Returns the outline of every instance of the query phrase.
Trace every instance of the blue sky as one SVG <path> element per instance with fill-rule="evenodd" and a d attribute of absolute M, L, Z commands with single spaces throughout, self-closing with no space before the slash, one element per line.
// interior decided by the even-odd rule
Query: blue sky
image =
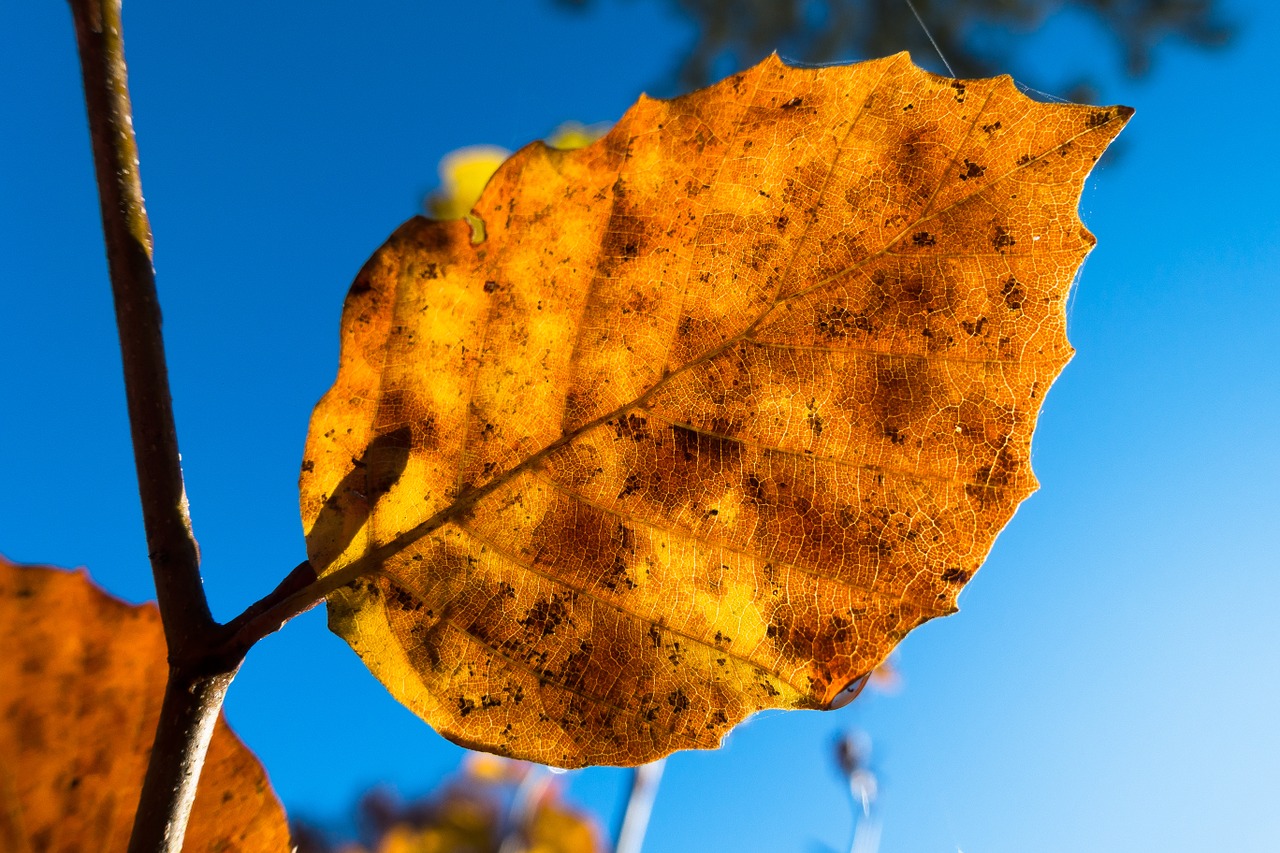
<path fill-rule="evenodd" d="M 1098 53 L 1105 100 L 1137 107 L 1120 154 L 1091 177 L 1080 211 L 1100 243 L 1085 265 L 1070 312 L 1076 357 L 1048 396 L 1033 456 L 1043 489 L 1025 504 L 961 599 L 962 613 L 920 629 L 900 647 L 906 689 L 831 713 L 765 713 L 735 732 L 720 752 L 678 755 L 669 762 L 645 849 L 809 851 L 846 844 L 850 817 L 829 757 L 834 735 L 853 726 L 870 731 L 883 787 L 883 851 L 1274 851 L 1279 832 L 1280 619 L 1276 619 L 1280 389 L 1280 231 L 1272 150 L 1280 13 L 1270 2 L 1228 3 L 1242 31 L 1229 51 L 1208 54 L 1168 44 L 1157 51 L 1153 76 L 1134 83 L 1118 77 L 1111 54 Z M 340 303 L 357 268 L 400 221 L 415 213 L 444 152 L 474 142 L 516 147 L 567 120 L 611 121 L 668 70 L 693 33 L 656 2 L 604 2 L 593 15 L 565 16 L 546 2 L 340 4 L 331 2 L 181 4 L 130 0 L 125 15 L 135 108 L 185 473 L 210 596 L 217 615 L 229 619 L 304 557 L 295 485 L 309 411 L 335 375 Z M 87 566 L 106 588 L 133 601 L 151 597 L 71 25 L 64 3 L 9 3 L 0 8 L 0 73 L 4 73 L 0 235 L 0 401 L 0 552 L 18 561 Z M 431 789 L 462 754 L 393 702 L 315 611 L 256 648 L 229 694 L 228 717 L 264 762 L 287 809 L 336 822 L 366 786 L 384 780 L 410 795 Z M 1077 51 L 1102 50 L 1098 33 L 1063 19 L 1018 46 L 1050 83 Z M 571 774 L 570 795 L 610 822 L 626 781 L 621 770 Z"/>

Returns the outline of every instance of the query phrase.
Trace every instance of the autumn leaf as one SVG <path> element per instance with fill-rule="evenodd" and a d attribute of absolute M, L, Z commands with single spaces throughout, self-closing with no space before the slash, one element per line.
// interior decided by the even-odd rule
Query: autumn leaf
<path fill-rule="evenodd" d="M 0 557 L 0 684 L 4 685 L 0 705 L 0 849 L 12 851 L 126 850 L 157 721 L 167 675 L 166 648 L 158 610 L 152 605 L 132 606 L 104 594 L 84 573 L 13 564 Z M 283 812 L 256 758 L 220 718 L 215 730 L 186 836 L 184 850 L 235 853 L 290 850 L 289 835 Z"/>
<path fill-rule="evenodd" d="M 1033 424 L 1045 393 L 1072 353 L 1065 336 L 1065 303 L 1076 268 L 1095 241 L 1075 214 L 1083 179 L 1132 110 L 1032 102 L 1008 79 L 954 80 L 925 73 L 901 55 L 853 66 L 795 70 L 774 58 L 710 88 L 669 102 L 642 98 L 599 143 L 568 153 L 533 143 L 504 163 L 474 207 L 483 241 L 463 222 L 407 221 L 362 269 L 344 305 L 339 376 L 313 414 L 300 484 L 310 562 L 330 584 L 352 581 L 329 598 L 330 622 L 397 698 L 456 743 L 560 766 L 643 763 L 680 748 L 713 748 L 731 726 L 759 708 L 832 708 L 913 628 L 948 612 L 1017 505 L 1037 487 L 1028 462 Z"/>

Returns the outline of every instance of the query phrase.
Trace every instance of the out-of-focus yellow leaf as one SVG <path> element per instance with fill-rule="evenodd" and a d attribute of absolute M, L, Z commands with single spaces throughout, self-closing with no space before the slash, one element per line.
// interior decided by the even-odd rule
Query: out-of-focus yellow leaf
<path fill-rule="evenodd" d="M 562 124 L 545 139 L 547 146 L 562 150 L 571 150 L 585 147 L 605 135 L 611 126 L 604 124 L 585 125 L 578 122 L 570 121 Z"/>
<path fill-rule="evenodd" d="M 17 565 L 0 558 L 0 739 L 0 851 L 123 851 L 127 846 L 167 677 L 166 647 L 158 612 L 153 605 L 133 606 L 110 597 L 93 584 L 86 573 Z M 190 853 L 253 853 L 291 849 L 285 815 L 256 759 L 220 717 L 213 736 L 183 848 Z"/>
<path fill-rule="evenodd" d="M 676 749 L 714 747 L 734 723 L 760 708 L 838 707 L 910 629 L 947 612 L 1020 502 L 1037 487 L 1029 465 L 1032 428 L 1046 392 L 1070 356 L 1064 306 L 1076 268 L 1095 241 L 1075 214 L 1083 179 L 1132 110 L 1032 102 L 1007 79 L 953 80 L 922 72 L 903 54 L 854 66 L 794 70 L 774 58 L 708 89 L 669 102 L 642 98 L 600 142 L 569 152 L 533 143 L 502 164 L 473 208 L 486 236 L 475 244 L 467 224 L 410 220 L 362 269 L 344 306 L 340 375 L 313 415 L 300 486 L 310 561 L 323 577 L 359 578 L 329 597 L 330 623 L 398 698 L 456 743 L 560 766 L 645 763 Z"/>
<path fill-rule="evenodd" d="M 552 797 L 545 802 L 539 803 L 527 827 L 526 853 L 594 853 L 601 850 L 597 828 L 580 813 L 567 808 Z"/>
<path fill-rule="evenodd" d="M 440 791 L 423 800 L 401 804 L 385 791 L 372 791 L 361 804 L 362 822 L 377 827 L 367 847 L 358 845 L 339 847 L 340 853 L 505 853 L 599 853 L 603 850 L 598 827 L 589 816 L 567 805 L 560 796 L 559 787 L 545 769 L 489 755 L 475 760 L 469 755 L 462 772 L 445 784 Z M 322 853 L 332 848 L 321 842 L 308 848 L 308 853 Z"/>
<path fill-rule="evenodd" d="M 479 198 L 487 182 L 511 153 L 507 149 L 490 145 L 477 145 L 462 148 L 449 153 L 442 159 L 439 170 L 441 182 L 440 188 L 429 196 L 426 203 L 428 215 L 440 220 L 464 219 Z M 603 124 L 586 125 L 571 121 L 562 124 L 547 138 L 546 144 L 555 149 L 570 150 L 585 147 L 603 136 L 609 128 Z"/>
<path fill-rule="evenodd" d="M 501 147 L 489 145 L 475 145 L 456 150 L 442 158 L 439 169 L 441 188 L 427 199 L 428 214 L 438 220 L 454 220 L 464 218 L 478 199 L 486 184 L 496 170 L 512 153 Z"/>
<path fill-rule="evenodd" d="M 466 754 L 464 762 L 466 776 L 475 781 L 492 784 L 518 784 L 526 778 L 531 766 L 524 762 L 507 759 L 500 756 L 484 753 L 471 752 Z"/>

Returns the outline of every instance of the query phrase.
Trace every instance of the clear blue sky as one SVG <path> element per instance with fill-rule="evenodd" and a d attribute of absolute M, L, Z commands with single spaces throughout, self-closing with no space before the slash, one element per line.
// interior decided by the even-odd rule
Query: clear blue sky
<path fill-rule="evenodd" d="M 1280 229 L 1274 149 L 1280 13 L 1272 2 L 1238 0 L 1226 7 L 1243 27 L 1233 49 L 1216 55 L 1165 45 L 1151 77 L 1133 84 L 1118 77 L 1109 53 L 1098 59 L 1106 100 L 1137 106 L 1121 155 L 1091 177 L 1081 211 L 1100 244 L 1085 266 L 1071 310 L 1071 338 L 1080 352 L 1048 396 L 1033 456 L 1043 489 L 1025 504 L 961 599 L 962 613 L 918 630 L 900 648 L 906 690 L 831 713 L 769 713 L 746 724 L 716 753 L 678 755 L 669 763 L 647 850 L 811 851 L 847 843 L 849 814 L 829 757 L 833 735 L 855 725 L 872 733 L 884 791 L 884 852 L 1280 850 L 1280 620 L 1277 615 L 1280 454 Z M 326 0 L 198 4 L 129 0 L 125 16 L 134 99 L 188 490 L 212 603 L 223 619 L 264 593 L 305 554 L 296 505 L 296 477 L 309 411 L 335 375 L 339 308 L 355 270 L 433 185 L 439 156 L 466 143 L 518 146 L 567 120 L 610 121 L 668 69 L 692 32 L 656 2 L 605 2 L 595 15 L 565 16 L 546 2 L 344 4 Z M 107 589 L 134 601 L 151 597 L 70 18 L 61 2 L 9 2 L 1 8 L 0 322 L 0 552 L 18 561 L 87 566 Z M 230 692 L 228 716 L 265 764 L 287 809 L 323 821 L 337 821 L 368 784 L 387 780 L 409 795 L 431 789 L 461 754 L 393 702 L 315 611 L 256 648 Z M 1020 47 L 1050 78 L 1073 51 L 1102 49 L 1098 35 L 1063 21 Z M 571 776 L 571 796 L 611 821 L 626 778 L 621 770 L 594 770 Z"/>

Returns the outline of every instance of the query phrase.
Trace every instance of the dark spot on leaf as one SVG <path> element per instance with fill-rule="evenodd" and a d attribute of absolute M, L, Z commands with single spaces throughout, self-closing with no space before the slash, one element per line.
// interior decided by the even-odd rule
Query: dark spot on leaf
<path fill-rule="evenodd" d="M 422 602 L 399 585 L 393 583 L 386 599 L 389 606 L 393 606 L 402 610 L 413 611 L 415 612 L 423 608 Z"/>
<path fill-rule="evenodd" d="M 1000 447 L 992 464 L 980 468 L 976 471 L 974 484 L 966 485 L 966 493 L 981 502 L 994 498 L 993 490 L 999 490 L 1010 486 L 1014 481 L 1016 471 L 1019 464 L 1018 460 L 1007 447 Z"/>
<path fill-rule="evenodd" d="M 639 491 L 640 487 L 640 478 L 636 473 L 632 472 L 627 475 L 624 481 L 623 486 L 618 495 L 619 499 L 627 497 Z"/>
<path fill-rule="evenodd" d="M 986 168 L 965 158 L 963 168 L 959 176 L 961 180 L 966 180 L 981 177 L 985 174 Z"/>
<path fill-rule="evenodd" d="M 821 436 L 823 428 L 823 420 L 817 410 L 816 401 L 812 398 L 807 407 L 806 421 L 809 428 L 813 433 L 815 437 Z"/>
<path fill-rule="evenodd" d="M 1016 244 L 1016 241 L 1006 227 L 997 225 L 995 228 L 995 235 L 992 240 L 993 246 L 999 251 L 1003 252 L 1003 250 Z"/>
<path fill-rule="evenodd" d="M 612 590 L 616 590 L 620 585 L 624 585 L 629 589 L 635 589 L 637 585 L 630 575 L 629 568 L 635 554 L 634 531 L 622 524 L 618 524 L 616 540 L 617 548 L 612 561 L 601 580 L 602 584 Z"/>
<path fill-rule="evenodd" d="M 817 331 L 829 339 L 842 339 L 854 332 L 858 331 L 869 334 L 874 331 L 874 326 L 866 315 L 860 313 L 856 314 L 841 305 L 832 305 L 826 309 L 817 321 Z"/>
<path fill-rule="evenodd" d="M 1011 276 L 1007 279 L 1002 288 L 1002 293 L 1006 306 L 1011 310 L 1022 310 L 1026 298 L 1025 293 L 1020 283 L 1016 278 Z"/>
<path fill-rule="evenodd" d="M 648 419 L 632 414 L 626 414 L 613 423 L 618 439 L 629 438 L 635 442 L 639 442 L 650 437 L 646 427 Z"/>
<path fill-rule="evenodd" d="M 578 649 L 569 655 L 565 663 L 562 675 L 562 679 L 565 684 L 572 687 L 581 683 L 582 676 L 589 670 L 590 657 L 593 649 L 593 644 L 585 638 L 580 640 Z"/>
<path fill-rule="evenodd" d="M 1087 123 L 1087 127 L 1091 129 L 1099 127 L 1104 125 L 1113 119 L 1113 113 L 1109 110 L 1098 110 L 1090 114 Z"/>
<path fill-rule="evenodd" d="M 552 594 L 548 600 L 536 603 L 518 623 L 532 634 L 545 637 L 554 634 L 557 628 L 567 619 L 568 613 L 565 603 L 559 596 Z"/>
<path fill-rule="evenodd" d="M 928 232 L 922 231 L 912 235 L 912 241 L 916 246 L 921 247 L 932 246 L 936 245 L 936 240 L 934 236 Z"/>

